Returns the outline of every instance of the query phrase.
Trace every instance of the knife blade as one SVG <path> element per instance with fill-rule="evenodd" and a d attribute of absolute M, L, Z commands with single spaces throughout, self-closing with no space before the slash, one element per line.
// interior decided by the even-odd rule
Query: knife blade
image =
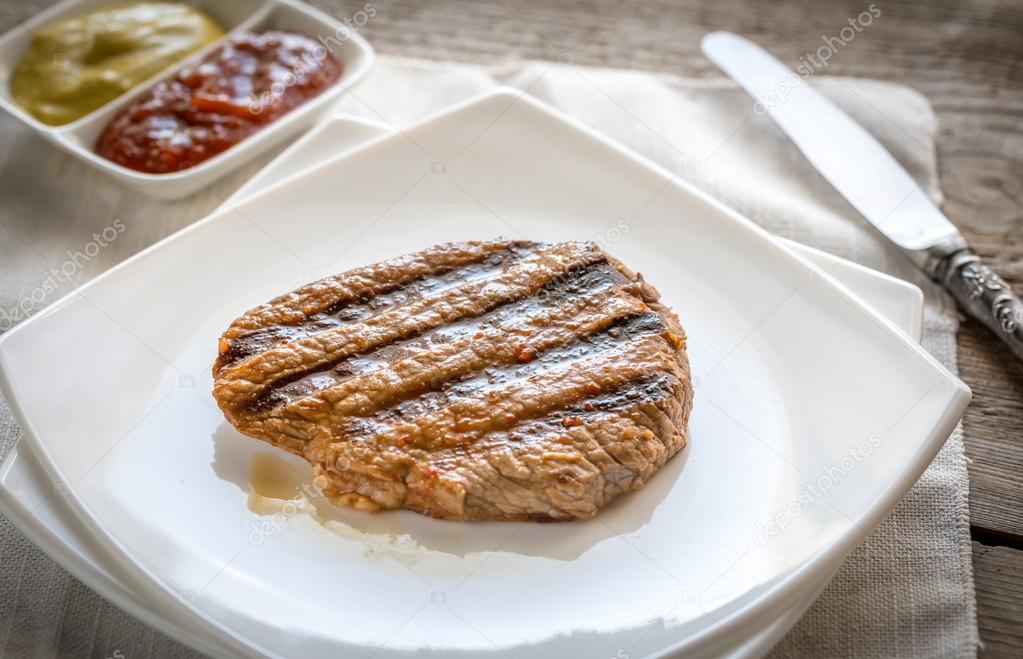
<path fill-rule="evenodd" d="M 730 32 L 716 32 L 706 35 L 701 42 L 703 53 L 754 98 L 754 112 L 769 114 L 821 175 L 868 221 L 929 276 L 949 291 L 964 311 L 984 323 L 1008 345 L 1015 356 L 1023 361 L 1023 304 L 1001 277 L 983 263 L 951 222 L 890 153 L 869 132 L 816 90 L 804 79 L 754 43 Z"/>

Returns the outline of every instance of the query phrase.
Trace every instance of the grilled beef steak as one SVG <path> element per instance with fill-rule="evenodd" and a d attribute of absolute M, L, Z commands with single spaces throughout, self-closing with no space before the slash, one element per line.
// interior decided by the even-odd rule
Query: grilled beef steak
<path fill-rule="evenodd" d="M 220 339 L 213 394 L 228 420 L 242 432 L 303 456 L 314 465 L 318 485 L 335 503 L 367 510 L 406 508 L 444 519 L 566 520 L 590 517 L 620 493 L 638 488 L 685 445 L 692 390 L 683 329 L 649 284 L 591 242 L 545 243 L 494 241 L 445 244 L 317 281 L 253 309 L 233 322 Z"/>

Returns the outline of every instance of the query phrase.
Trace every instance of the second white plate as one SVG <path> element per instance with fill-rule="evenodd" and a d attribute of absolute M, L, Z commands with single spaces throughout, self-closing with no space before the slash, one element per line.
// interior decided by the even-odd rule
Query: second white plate
<path fill-rule="evenodd" d="M 0 508 L 32 541 L 62 566 L 104 597 L 151 625 L 203 652 L 218 655 L 231 654 L 216 638 L 177 620 L 174 609 L 161 615 L 146 601 L 137 596 L 131 579 L 122 574 L 114 560 L 98 545 L 89 532 L 74 516 L 39 465 L 28 446 L 18 442 L 0 466 Z M 807 259 L 829 269 L 832 275 L 876 308 L 885 310 L 884 314 L 904 331 L 919 341 L 922 317 L 921 294 L 918 288 L 908 283 L 799 245 L 792 246 Z M 751 629 L 745 638 L 735 640 L 734 648 L 720 655 L 734 659 L 746 659 L 763 655 L 783 636 L 815 598 L 815 593 L 808 595 L 759 630 Z M 346 117 L 336 117 L 316 128 L 312 137 L 317 145 L 333 145 L 340 151 L 356 139 L 380 135 L 387 129 Z M 274 171 L 286 171 L 297 164 L 312 164 L 317 158 L 302 158 L 307 151 L 298 144 L 295 149 L 278 157 L 259 176 L 272 178 Z"/>
<path fill-rule="evenodd" d="M 370 652 L 399 655 L 422 650 L 527 656 L 707 649 L 740 630 L 752 629 L 805 597 L 892 507 L 927 465 L 969 401 L 966 388 L 893 326 L 816 268 L 745 220 L 665 173 L 517 93 L 503 92 L 475 100 L 215 214 L 116 268 L 0 339 L 0 370 L 5 392 L 51 479 L 68 484 L 67 501 L 157 606 L 173 605 L 239 649 L 286 656 Z M 548 240 L 610 237 L 609 227 L 620 227 L 610 251 L 641 268 L 678 310 L 688 331 L 697 392 L 690 449 L 643 488 L 585 523 L 567 525 L 447 524 L 403 512 L 374 517 L 339 511 L 341 533 L 300 514 L 252 538 L 262 519 L 246 507 L 245 467 L 263 447 L 227 427 L 210 399 L 208 370 L 219 332 L 236 314 L 304 280 L 446 240 L 523 234 Z M 807 504 L 805 489 L 829 476 L 826 494 Z"/>

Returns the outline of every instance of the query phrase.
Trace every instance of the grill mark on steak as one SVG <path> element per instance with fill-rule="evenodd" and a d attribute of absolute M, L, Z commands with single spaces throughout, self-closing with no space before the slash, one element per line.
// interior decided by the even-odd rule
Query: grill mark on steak
<path fill-rule="evenodd" d="M 514 380 L 493 387 L 484 398 L 457 398 L 436 410 L 410 420 L 397 419 L 393 422 L 371 430 L 372 442 L 355 441 L 351 444 L 371 444 L 375 446 L 408 446 L 427 450 L 431 447 L 445 447 L 468 443 L 491 432 L 509 430 L 525 420 L 545 416 L 586 398 L 621 387 L 633 380 L 644 379 L 655 373 L 655 362 L 663 359 L 659 337 L 646 335 L 612 349 L 569 362 L 560 362 L 528 378 Z M 342 430 L 341 436 L 357 441 L 366 435 L 350 436 Z"/>
<path fill-rule="evenodd" d="M 513 243 L 500 251 L 480 255 L 481 260 L 462 264 L 447 263 L 436 269 L 422 273 L 418 277 L 378 283 L 374 286 L 368 286 L 356 296 L 341 297 L 317 313 L 292 319 L 292 323 L 265 327 L 243 333 L 233 339 L 228 349 L 219 356 L 219 367 L 229 366 L 280 343 L 308 336 L 352 322 L 361 322 L 375 315 L 421 297 L 428 293 L 435 295 L 463 283 L 498 274 L 508 264 L 533 253 L 533 249 L 522 243 Z"/>
<path fill-rule="evenodd" d="M 274 382 L 245 406 L 248 412 L 262 412 L 283 406 L 359 375 L 368 373 L 408 357 L 412 357 L 449 346 L 449 350 L 460 348 L 468 349 L 481 333 L 498 332 L 506 335 L 493 340 L 506 340 L 509 336 L 525 342 L 538 331 L 548 326 L 540 323 L 538 316 L 545 310 L 565 303 L 569 295 L 591 296 L 610 291 L 628 280 L 606 262 L 590 265 L 551 282 L 534 295 L 502 304 L 478 316 L 465 318 L 452 324 L 431 328 L 411 338 L 383 344 L 366 353 L 360 353 L 306 373 L 297 374 L 291 378 Z M 443 386 L 444 381 L 434 381 L 433 387 Z M 489 364 L 480 364 L 478 368 L 483 368 Z"/>
<path fill-rule="evenodd" d="M 377 409 L 366 415 L 348 417 L 342 427 L 345 435 L 354 439 L 361 435 L 368 435 L 381 430 L 391 422 L 415 423 L 417 419 L 442 408 L 460 399 L 484 399 L 496 392 L 498 387 L 527 379 L 555 366 L 570 367 L 584 359 L 611 350 L 621 350 L 629 342 L 641 336 L 662 332 L 666 329 L 659 315 L 647 312 L 617 319 L 610 326 L 591 333 L 575 335 L 567 342 L 540 353 L 537 358 L 525 364 L 490 363 L 460 377 L 432 383 L 434 388 L 411 398 L 405 399 Z M 562 416 L 585 410 L 566 407 Z M 629 383 L 625 388 L 638 392 L 633 383 Z M 557 415 L 563 411 L 553 410 L 548 414 Z"/>
<path fill-rule="evenodd" d="M 618 288 L 609 294 L 603 293 L 566 299 L 563 305 L 547 309 L 545 322 L 538 322 L 538 318 L 513 316 L 498 328 L 488 328 L 478 340 L 476 334 L 463 340 L 416 353 L 389 365 L 380 371 L 357 376 L 273 412 L 274 417 L 261 419 L 265 427 L 285 432 L 299 441 L 311 441 L 319 428 L 336 425 L 335 421 L 350 416 L 368 414 L 387 405 L 435 388 L 444 381 L 458 378 L 495 364 L 520 361 L 523 353 L 529 351 L 543 351 L 571 341 L 575 335 L 598 332 L 620 318 L 639 314 L 646 310 L 645 304 Z"/>
<path fill-rule="evenodd" d="M 327 316 L 336 316 L 339 324 L 346 322 L 361 322 L 381 312 L 422 297 L 426 294 L 436 295 L 465 283 L 497 275 L 510 264 L 535 253 L 532 248 L 519 245 L 512 245 L 506 250 L 489 254 L 480 261 L 458 266 L 452 266 L 440 272 L 398 285 L 394 289 L 383 292 L 374 296 L 369 295 L 360 297 L 357 301 L 340 301 L 324 310 L 323 314 Z"/>
<path fill-rule="evenodd" d="M 382 312 L 360 323 L 350 323 L 270 348 L 240 363 L 219 368 L 214 372 L 218 377 L 233 380 L 234 386 L 217 399 L 229 418 L 265 390 L 300 379 L 311 372 L 328 368 L 348 358 L 396 341 L 412 338 L 439 326 L 478 316 L 497 307 L 530 296 L 547 283 L 567 274 L 572 267 L 584 268 L 591 263 L 606 261 L 606 255 L 590 243 L 561 243 L 537 249 L 533 256 L 514 263 L 494 277 L 463 283 L 436 296 L 428 295 L 398 308 Z"/>
<path fill-rule="evenodd" d="M 683 441 L 660 441 L 646 425 L 652 420 L 668 424 L 678 411 L 679 394 L 687 391 L 674 376 L 659 375 L 621 387 L 597 398 L 583 402 L 601 406 L 601 411 L 580 410 L 587 424 L 567 430 L 550 418 L 534 419 L 512 430 L 489 433 L 474 444 L 441 449 L 418 459 L 400 472 L 400 482 L 381 472 L 370 473 L 352 464 L 358 471 L 343 471 L 331 462 L 318 462 L 315 473 L 327 483 L 324 492 L 333 498 L 344 499 L 349 496 L 364 505 L 359 490 L 369 491 L 393 483 L 402 498 L 402 506 L 436 517 L 521 519 L 551 521 L 590 516 L 606 502 L 624 492 L 639 487 L 665 462 L 683 448 Z M 591 491 L 583 497 L 577 492 L 580 486 Z"/>
<path fill-rule="evenodd" d="M 230 422 L 243 432 L 305 457 L 323 479 L 322 491 L 336 503 L 369 510 L 401 507 L 448 519 L 564 520 L 589 517 L 618 494 L 640 487 L 685 444 L 685 426 L 693 399 L 683 331 L 651 285 L 592 243 L 490 242 L 443 245 L 315 282 L 254 309 L 235 321 L 222 336 L 214 371 L 214 397 Z"/>
<path fill-rule="evenodd" d="M 628 382 L 609 391 L 587 396 L 541 418 L 528 419 L 517 425 L 499 433 L 492 433 L 473 443 L 440 448 L 431 452 L 431 465 L 440 466 L 462 460 L 469 454 L 483 452 L 510 441 L 520 448 L 550 439 L 551 434 L 563 434 L 567 428 L 576 427 L 611 414 L 622 414 L 642 405 L 657 404 L 671 395 L 672 389 L 677 383 L 675 375 L 653 374 L 646 378 Z M 570 423 L 566 425 L 565 419 L 582 419 L 582 424 Z M 358 433 L 350 438 L 358 440 Z M 356 423 L 362 419 L 352 419 Z"/>

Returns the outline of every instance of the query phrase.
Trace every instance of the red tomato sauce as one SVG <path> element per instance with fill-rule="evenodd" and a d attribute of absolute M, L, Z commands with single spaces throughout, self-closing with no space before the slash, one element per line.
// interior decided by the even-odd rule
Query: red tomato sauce
<path fill-rule="evenodd" d="M 170 79 L 160 82 L 119 112 L 103 131 L 94 148 L 98 154 L 125 167 L 148 173 L 170 173 L 192 167 L 228 149 L 322 92 L 340 77 L 343 67 L 316 39 L 299 33 L 270 31 L 262 33 L 238 33 L 197 63 L 187 66 Z"/>

